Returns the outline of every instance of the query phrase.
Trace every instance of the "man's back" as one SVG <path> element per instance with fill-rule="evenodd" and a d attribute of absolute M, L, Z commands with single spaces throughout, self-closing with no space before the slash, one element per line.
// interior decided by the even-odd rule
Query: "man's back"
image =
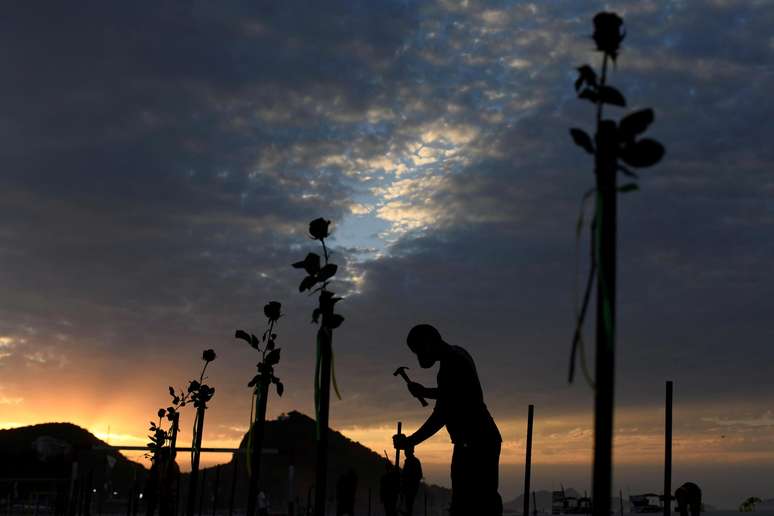
<path fill-rule="evenodd" d="M 441 360 L 437 378 L 439 394 L 435 409 L 442 414 L 452 442 L 466 443 L 470 442 L 491 441 L 501 442 L 501 436 L 484 402 L 483 393 L 473 360 L 469 353 L 461 347 L 450 345 Z"/>

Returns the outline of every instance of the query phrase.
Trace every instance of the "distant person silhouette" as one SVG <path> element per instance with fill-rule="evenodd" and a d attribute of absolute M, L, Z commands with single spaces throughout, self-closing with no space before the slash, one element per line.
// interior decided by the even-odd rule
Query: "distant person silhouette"
<path fill-rule="evenodd" d="M 414 503 L 420 484 L 423 475 L 420 461 L 414 454 L 414 448 L 410 446 L 405 449 L 405 459 L 401 479 L 401 494 L 403 501 L 403 516 L 412 516 Z"/>
<path fill-rule="evenodd" d="M 380 480 L 380 499 L 385 511 L 385 516 L 398 516 L 397 508 L 400 492 L 400 469 L 387 460 L 385 463 L 385 471 Z"/>
<path fill-rule="evenodd" d="M 339 477 L 336 488 L 337 500 L 336 516 L 354 516 L 355 497 L 358 479 L 355 470 L 351 468 Z"/>
<path fill-rule="evenodd" d="M 690 512 L 690 516 L 699 516 L 701 512 L 702 501 L 702 495 L 701 490 L 697 484 L 690 482 L 686 482 L 675 491 L 675 498 L 677 502 L 679 511 L 681 516 L 689 516 L 689 510 Z"/>
<path fill-rule="evenodd" d="M 410 436 L 398 434 L 393 437 L 395 448 L 402 449 L 418 445 L 436 433 L 445 425 L 454 445 L 451 468 L 452 493 L 451 516 L 500 516 L 502 512 L 502 501 L 498 492 L 499 472 L 499 458 L 502 440 L 498 429 L 484 402 L 482 390 L 473 359 L 463 348 L 446 343 L 435 327 L 425 324 L 421 324 L 412 328 L 407 337 L 407 345 L 416 355 L 421 368 L 429 368 L 440 361 L 436 388 L 427 388 L 415 382 L 408 382 L 408 388 L 412 395 L 437 400 L 433 412 L 422 426 Z"/>

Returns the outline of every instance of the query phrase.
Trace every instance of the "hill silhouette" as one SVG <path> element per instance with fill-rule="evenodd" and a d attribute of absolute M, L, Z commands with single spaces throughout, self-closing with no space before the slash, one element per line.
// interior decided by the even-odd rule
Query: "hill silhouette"
<path fill-rule="evenodd" d="M 39 479 L 44 478 L 70 478 L 73 460 L 77 460 L 83 469 L 93 468 L 102 463 L 107 463 L 106 457 L 111 457 L 116 460 L 111 468 L 114 475 L 132 477 L 145 469 L 142 465 L 131 461 L 118 451 L 106 450 L 95 452 L 94 448 L 105 447 L 109 445 L 84 429 L 71 423 L 46 423 L 9 429 L 0 430 L 0 477 L 7 478 Z"/>
<path fill-rule="evenodd" d="M 273 506 L 278 509 L 287 505 L 290 500 L 289 470 L 293 466 L 293 481 L 292 490 L 301 506 L 305 506 L 315 478 L 316 423 L 313 419 L 297 411 L 293 411 L 265 423 L 264 449 L 277 449 L 277 455 L 263 455 L 260 484 L 268 495 Z M 358 487 L 356 497 L 356 513 L 367 514 L 368 492 L 370 487 L 374 514 L 379 514 L 379 480 L 385 469 L 385 457 L 332 429 L 329 434 L 329 453 L 327 498 L 333 508 L 335 503 L 336 481 L 350 468 L 354 469 L 358 478 Z M 441 515 L 441 509 L 447 507 L 451 498 L 451 490 L 433 485 L 422 485 L 416 502 L 423 505 L 425 490 L 432 500 L 433 508 Z M 247 494 L 248 478 L 243 454 L 237 465 L 237 507 L 242 505 Z M 223 500 L 228 497 L 234 466 L 234 458 L 221 466 L 218 499 Z M 205 479 L 205 499 L 212 500 L 217 467 L 209 467 Z M 241 441 L 239 447 L 244 450 L 247 444 L 247 433 Z"/>
<path fill-rule="evenodd" d="M 70 423 L 47 423 L 0 431 L 0 498 L 12 485 L 2 479 L 19 479 L 17 489 L 19 498 L 37 489 L 45 478 L 48 488 L 55 484 L 60 490 L 68 488 L 74 462 L 79 462 L 79 477 L 90 486 L 99 487 L 109 481 L 111 490 L 119 493 L 118 498 L 123 500 L 132 489 L 141 490 L 147 471 L 143 465 L 133 462 L 115 450 L 99 450 L 108 445 L 83 428 Z M 295 410 L 265 424 L 264 449 L 277 449 L 277 454 L 263 455 L 260 484 L 275 509 L 282 509 L 292 500 L 303 507 L 314 483 L 315 471 L 316 424 L 313 419 Z M 348 469 L 353 467 L 358 477 L 356 507 L 357 513 L 366 514 L 370 487 L 373 514 L 379 514 L 379 480 L 385 469 L 386 460 L 383 456 L 331 429 L 329 436 L 329 477 L 327 494 L 331 507 L 335 506 L 336 481 Z M 235 508 L 243 508 L 246 502 L 248 480 L 244 454 L 237 459 L 232 457 L 226 464 L 201 469 L 202 505 L 208 512 L 215 500 L 217 478 L 217 506 L 223 509 L 228 506 L 234 472 L 236 468 Z M 449 504 L 451 493 L 447 488 L 423 484 L 418 495 L 417 506 L 423 506 L 425 491 L 434 510 L 431 514 L 440 514 Z M 180 500 L 185 500 L 188 474 L 182 474 Z M 177 460 L 181 466 L 187 466 L 188 453 L 179 453 Z M 238 447 L 246 450 L 247 437 L 245 433 Z M 293 470 L 293 481 L 291 486 L 289 475 L 291 465 Z"/>
<path fill-rule="evenodd" d="M 116 450 L 102 449 L 108 445 L 80 426 L 69 423 L 46 423 L 16 428 L 0 430 L 0 498 L 5 499 L 11 492 L 14 499 L 22 500 L 40 496 L 40 504 L 63 507 L 67 500 L 67 494 L 71 486 L 81 499 L 91 500 L 91 486 L 103 486 L 93 498 L 93 503 L 101 505 L 106 493 L 115 493 L 114 500 L 125 499 L 129 492 L 141 482 L 145 474 L 145 468 L 140 464 L 133 462 Z M 74 463 L 78 464 L 77 469 L 72 468 Z"/>

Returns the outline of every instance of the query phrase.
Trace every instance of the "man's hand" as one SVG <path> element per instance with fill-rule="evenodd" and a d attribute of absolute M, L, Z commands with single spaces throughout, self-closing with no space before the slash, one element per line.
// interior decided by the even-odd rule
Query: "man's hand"
<path fill-rule="evenodd" d="M 410 381 L 407 384 L 408 389 L 412 396 L 419 398 L 420 397 L 428 399 L 438 399 L 438 388 L 429 388 L 422 385 L 416 382 Z"/>
<path fill-rule="evenodd" d="M 425 392 L 427 389 L 422 385 L 416 382 L 410 381 L 407 384 L 408 389 L 412 396 L 417 397 L 424 397 Z"/>
<path fill-rule="evenodd" d="M 395 449 L 401 450 L 405 450 L 406 448 L 410 446 L 410 443 L 407 435 L 403 434 L 395 434 L 393 437 L 393 442 Z"/>

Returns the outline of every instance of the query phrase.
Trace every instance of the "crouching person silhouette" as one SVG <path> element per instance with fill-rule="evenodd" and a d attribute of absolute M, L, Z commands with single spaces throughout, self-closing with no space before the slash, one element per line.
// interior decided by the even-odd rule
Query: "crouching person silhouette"
<path fill-rule="evenodd" d="M 675 491 L 675 498 L 678 504 L 678 510 L 681 516 L 695 516 L 699 516 L 702 510 L 702 494 L 701 490 L 697 484 L 690 482 L 686 482 Z"/>
<path fill-rule="evenodd" d="M 452 495 L 451 516 L 500 516 L 502 512 L 502 501 L 498 492 L 499 460 L 502 439 L 498 429 L 484 402 L 482 390 L 472 357 L 462 347 L 450 345 L 443 340 L 439 332 L 432 325 L 420 324 L 411 329 L 407 338 L 408 347 L 416 354 L 420 367 L 429 368 L 439 361 L 436 388 L 427 388 L 415 382 L 408 382 L 408 388 L 412 395 L 437 400 L 433 412 L 422 426 L 411 435 L 396 434 L 393 438 L 394 446 L 400 450 L 414 447 L 432 436 L 445 425 L 454 446 L 451 467 Z"/>
<path fill-rule="evenodd" d="M 403 500 L 403 507 L 402 516 L 413 516 L 413 509 L 414 503 L 423 475 L 420 461 L 414 454 L 414 448 L 408 445 L 405 450 L 405 459 L 402 473 L 401 474 L 401 496 Z"/>

